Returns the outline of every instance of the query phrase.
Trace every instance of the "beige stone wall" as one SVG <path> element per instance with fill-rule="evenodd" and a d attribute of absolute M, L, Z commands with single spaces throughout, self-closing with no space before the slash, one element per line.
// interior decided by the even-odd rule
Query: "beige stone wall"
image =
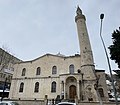
<path fill-rule="evenodd" d="M 52 68 L 53 66 L 57 66 L 57 75 L 55 76 L 59 76 L 60 74 L 64 74 L 69 73 L 69 66 L 72 64 L 74 64 L 76 74 L 77 72 L 77 70 L 80 69 L 80 58 L 79 56 L 71 57 L 63 58 L 65 57 L 59 57 L 50 55 L 46 55 L 42 57 L 41 58 L 30 62 L 31 61 L 22 63 L 19 64 L 16 64 L 15 67 L 16 70 L 14 74 L 13 78 L 17 77 L 18 78 L 23 78 L 21 77 L 22 71 L 23 70 L 21 69 L 26 68 L 26 76 L 29 77 L 36 77 L 36 71 L 37 67 L 41 67 L 41 73 L 40 77 L 45 77 L 52 76 Z M 17 72 L 18 71 L 20 72 Z"/>
<path fill-rule="evenodd" d="M 106 81 L 105 74 L 104 72 L 98 72 L 96 73 L 99 78 L 100 76 L 98 85 L 99 87 L 97 88 L 102 88 L 104 92 L 104 98 L 102 98 L 102 100 L 107 101 L 108 101 L 108 97 L 109 99 L 108 94 Z"/>
<path fill-rule="evenodd" d="M 15 65 L 15 71 L 13 76 L 13 80 L 12 83 L 9 97 L 13 99 L 19 99 L 17 98 L 26 99 L 35 99 L 33 98 L 40 99 L 44 99 L 45 95 L 49 95 L 48 96 L 49 99 L 56 98 L 56 96 L 61 94 L 61 88 L 60 83 L 61 85 L 60 75 L 65 74 L 69 74 L 69 67 L 72 63 L 74 66 L 75 73 L 77 73 L 77 70 L 80 69 L 80 56 L 68 57 L 61 57 L 50 55 L 46 55 L 36 60 L 30 62 L 26 62 L 18 64 Z M 55 93 L 51 93 L 51 84 L 54 80 L 57 84 L 57 92 Z M 40 82 L 39 93 L 34 93 L 34 87 L 36 82 Z M 23 82 L 25 86 L 24 88 L 24 92 L 23 93 L 19 93 L 19 89 L 21 81 L 22 82 Z M 53 75 L 52 74 L 52 68 L 53 66 L 57 66 L 57 74 Z M 41 67 L 41 74 L 38 76 L 36 76 L 36 71 L 37 67 Z M 21 76 L 23 68 L 26 68 L 26 74 L 25 76 Z"/>
<path fill-rule="evenodd" d="M 42 100 L 12 100 L 10 101 L 14 101 L 18 103 L 20 104 L 18 105 L 45 105 L 44 101 Z M 9 100 L 8 99 L 8 101 L 9 101 Z"/>

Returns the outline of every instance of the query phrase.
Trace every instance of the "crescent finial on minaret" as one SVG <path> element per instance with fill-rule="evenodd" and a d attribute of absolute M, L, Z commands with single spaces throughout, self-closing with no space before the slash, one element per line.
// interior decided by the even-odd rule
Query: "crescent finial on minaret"
<path fill-rule="evenodd" d="M 81 15 L 82 13 L 82 11 L 78 5 L 76 12 L 77 15 Z"/>

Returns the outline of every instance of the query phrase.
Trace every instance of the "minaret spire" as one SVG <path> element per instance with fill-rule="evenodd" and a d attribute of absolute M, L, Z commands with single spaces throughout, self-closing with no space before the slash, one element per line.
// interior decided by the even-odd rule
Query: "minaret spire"
<path fill-rule="evenodd" d="M 77 15 L 81 15 L 82 13 L 82 11 L 79 7 L 78 5 L 76 12 Z"/>

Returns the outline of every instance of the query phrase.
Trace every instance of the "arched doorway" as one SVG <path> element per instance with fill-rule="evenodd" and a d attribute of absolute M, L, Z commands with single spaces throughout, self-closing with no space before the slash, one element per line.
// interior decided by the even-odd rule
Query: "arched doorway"
<path fill-rule="evenodd" d="M 76 95 L 77 95 L 76 92 L 76 86 L 72 85 L 69 87 L 69 98 L 72 100 L 74 100 Z"/>
<path fill-rule="evenodd" d="M 65 87 L 66 91 L 66 99 L 74 100 L 76 95 L 77 95 L 77 79 L 73 76 L 69 76 L 66 80 L 66 86 L 65 84 L 66 89 Z"/>

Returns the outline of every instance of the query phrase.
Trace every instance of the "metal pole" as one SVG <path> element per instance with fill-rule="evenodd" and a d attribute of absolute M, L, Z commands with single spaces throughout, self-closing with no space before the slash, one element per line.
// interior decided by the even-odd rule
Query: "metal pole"
<path fill-rule="evenodd" d="M 112 83 L 114 93 L 115 97 L 115 101 L 116 105 L 118 105 L 117 96 L 116 95 L 116 91 L 113 78 L 111 67 L 108 55 L 104 41 L 101 34 L 102 34 L 102 24 L 104 16 L 104 14 L 101 14 L 100 17 L 101 21 L 100 30 L 100 37 L 105 51 L 106 56 L 109 69 Z"/>

